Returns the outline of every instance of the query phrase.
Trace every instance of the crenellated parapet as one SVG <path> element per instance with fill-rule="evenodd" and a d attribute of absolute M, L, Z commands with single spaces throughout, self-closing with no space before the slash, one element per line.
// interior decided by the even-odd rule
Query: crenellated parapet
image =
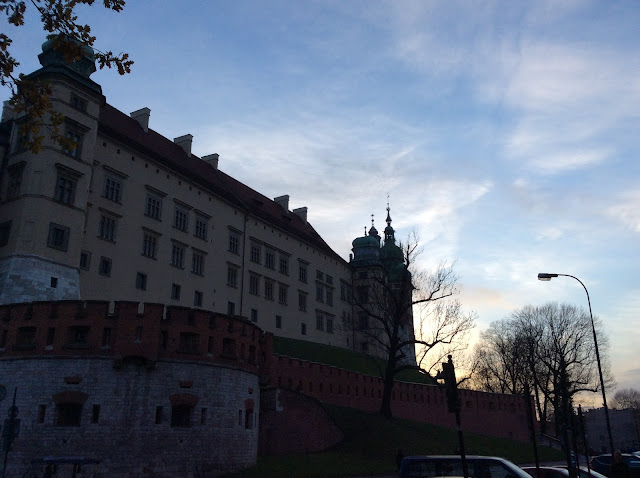
<path fill-rule="evenodd" d="M 267 370 L 271 361 L 272 335 L 264 333 L 261 329 L 244 317 L 224 315 L 205 310 L 151 303 L 116 301 L 113 306 L 107 301 L 48 301 L 0 305 L 0 359 L 36 357 L 40 356 L 111 357 L 115 368 L 119 368 L 126 359 L 142 360 L 150 368 L 159 360 L 172 360 L 218 364 L 259 374 Z"/>

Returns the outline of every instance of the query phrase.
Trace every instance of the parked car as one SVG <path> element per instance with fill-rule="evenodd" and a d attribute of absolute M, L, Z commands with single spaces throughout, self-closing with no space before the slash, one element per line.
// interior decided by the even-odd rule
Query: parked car
<path fill-rule="evenodd" d="M 447 477 L 464 477 L 460 455 L 441 455 L 439 456 L 412 456 L 403 458 L 400 467 L 398 478 L 424 478 Z M 528 474 L 511 462 L 503 458 L 497 457 L 471 455 L 466 457 L 469 478 L 531 478 Z"/>
<path fill-rule="evenodd" d="M 608 477 L 610 473 L 612 458 L 612 454 L 603 454 L 592 458 L 590 464 L 592 469 Z M 629 469 L 631 477 L 636 478 L 640 478 L 640 458 L 632 454 L 622 454 L 623 461 Z"/>
<path fill-rule="evenodd" d="M 578 472 L 579 470 L 579 478 L 607 478 L 606 476 L 592 469 L 590 469 L 585 466 L 580 466 Z M 564 468 L 566 467 L 561 467 Z"/>
<path fill-rule="evenodd" d="M 541 466 L 538 474 L 536 467 L 522 467 L 522 469 L 534 478 L 569 478 L 569 473 L 567 469 L 557 467 L 553 467 Z"/>
<path fill-rule="evenodd" d="M 539 478 L 567 478 L 569 475 L 567 468 L 562 466 L 554 467 L 540 467 L 540 473 Z M 607 477 L 593 470 L 590 470 L 586 467 L 581 466 L 578 470 L 578 477 L 581 478 L 608 478 Z M 536 476 L 536 467 L 522 467 L 522 469 L 535 478 Z"/>

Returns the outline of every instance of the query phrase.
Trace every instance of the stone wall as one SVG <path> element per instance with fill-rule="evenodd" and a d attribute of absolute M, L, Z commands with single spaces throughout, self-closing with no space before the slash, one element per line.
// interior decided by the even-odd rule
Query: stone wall
<path fill-rule="evenodd" d="M 67 301 L 0 306 L 0 376 L 9 393 L 0 404 L 0 415 L 6 417 L 15 391 L 20 421 L 20 433 L 9 455 L 7 476 L 21 476 L 29 468 L 41 474 L 44 465 L 31 465 L 32 460 L 50 456 L 78 456 L 98 460 L 98 464 L 84 466 L 85 476 L 143 477 L 210 476 L 251 466 L 257 459 L 261 369 L 270 356 L 271 338 L 245 319 L 180 308 L 165 308 L 158 304 L 145 304 L 143 313 L 138 314 L 138 303 L 116 302 L 114 314 L 108 314 L 109 304 L 105 302 L 88 303 Z"/>

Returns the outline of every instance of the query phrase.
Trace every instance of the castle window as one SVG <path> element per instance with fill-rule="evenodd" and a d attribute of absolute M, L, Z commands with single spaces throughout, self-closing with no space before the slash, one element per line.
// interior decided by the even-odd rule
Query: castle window
<path fill-rule="evenodd" d="M 87 345 L 88 343 L 89 327 L 85 326 L 73 326 L 69 328 L 69 343 L 72 345 Z"/>
<path fill-rule="evenodd" d="M 265 295 L 265 299 L 273 301 L 274 299 L 274 282 L 268 279 L 265 279 L 264 290 Z"/>
<path fill-rule="evenodd" d="M 269 268 L 270 269 L 275 269 L 275 253 L 276 252 L 271 249 L 266 249 L 265 254 L 265 267 Z"/>
<path fill-rule="evenodd" d="M 197 307 L 202 307 L 203 299 L 203 294 L 201 291 L 197 291 L 197 289 L 194 293 L 194 306 Z"/>
<path fill-rule="evenodd" d="M 91 422 L 92 424 L 96 424 L 99 422 L 100 412 L 100 405 L 94 404 L 92 407 Z"/>
<path fill-rule="evenodd" d="M 55 328 L 53 327 L 49 327 L 47 332 L 46 345 L 47 346 L 52 346 L 54 342 L 55 334 Z"/>
<path fill-rule="evenodd" d="M 148 232 L 143 233 L 143 241 L 141 254 L 144 256 L 155 259 L 157 256 L 157 245 L 158 239 L 156 235 Z"/>
<path fill-rule="evenodd" d="M 240 238 L 239 234 L 234 231 L 230 231 L 229 236 L 229 252 L 238 255 L 240 247 L 239 248 Z"/>
<path fill-rule="evenodd" d="M 48 247 L 66 252 L 68 247 L 68 242 L 69 238 L 70 230 L 69 228 L 55 223 L 50 223 L 47 244 Z"/>
<path fill-rule="evenodd" d="M 8 244 L 12 222 L 11 220 L 0 223 L 0 247 L 6 246 Z"/>
<path fill-rule="evenodd" d="M 279 267 L 279 272 L 285 275 L 289 275 L 289 258 L 285 256 L 281 256 L 280 258 Z"/>
<path fill-rule="evenodd" d="M 237 288 L 238 286 L 238 268 L 235 266 L 230 265 L 228 266 L 227 277 L 227 285 L 231 287 Z"/>
<path fill-rule="evenodd" d="M 327 288 L 326 291 L 326 304 L 330 306 L 333 306 L 333 290 L 329 288 Z"/>
<path fill-rule="evenodd" d="M 326 277 L 325 282 L 328 284 L 332 285 L 333 283 L 333 278 L 332 276 L 327 274 Z"/>
<path fill-rule="evenodd" d="M 102 215 L 99 225 L 98 237 L 108 241 L 115 242 L 116 219 L 108 216 Z"/>
<path fill-rule="evenodd" d="M 324 330 L 324 318 L 322 314 L 318 312 L 316 315 L 316 329 L 321 331 Z"/>
<path fill-rule="evenodd" d="M 252 243 L 251 245 L 250 258 L 251 261 L 260 264 L 261 262 L 261 246 L 258 244 Z"/>
<path fill-rule="evenodd" d="M 298 294 L 299 304 L 298 306 L 300 311 L 306 311 L 307 309 L 307 293 L 303 292 L 304 291 L 299 291 Z"/>
<path fill-rule="evenodd" d="M 301 335 L 306 335 L 307 333 L 307 327 L 305 323 L 301 323 Z"/>
<path fill-rule="evenodd" d="M 148 193 L 146 198 L 145 215 L 152 218 L 157 220 L 161 220 L 162 203 L 162 199 L 155 195 Z"/>
<path fill-rule="evenodd" d="M 180 333 L 179 351 L 185 353 L 199 353 L 199 334 L 187 332 Z"/>
<path fill-rule="evenodd" d="M 9 168 L 9 174 L 6 199 L 11 199 L 17 197 L 20 193 L 20 191 L 25 162 L 21 162 L 13 165 Z"/>
<path fill-rule="evenodd" d="M 253 410 L 245 410 L 245 429 L 252 429 L 253 427 Z"/>
<path fill-rule="evenodd" d="M 258 310 L 252 308 L 250 312 L 250 318 L 252 322 L 256 323 L 258 320 Z"/>
<path fill-rule="evenodd" d="M 139 272 L 138 272 L 136 276 L 136 289 L 140 290 L 144 290 L 143 291 L 147 289 L 147 275 L 143 273 Z"/>
<path fill-rule="evenodd" d="M 318 270 L 316 272 L 316 279 L 322 281 L 324 281 L 324 273 L 322 271 Z"/>
<path fill-rule="evenodd" d="M 172 248 L 171 265 L 176 267 L 183 268 L 184 260 L 184 255 L 185 249 L 183 246 L 173 243 Z"/>
<path fill-rule="evenodd" d="M 57 416 L 56 425 L 59 426 L 80 426 L 82 413 L 83 404 L 79 403 L 56 403 L 56 412 Z"/>
<path fill-rule="evenodd" d="M 80 260 L 79 267 L 84 270 L 89 270 L 90 265 L 91 253 L 90 251 L 83 250 L 80 255 Z"/>
<path fill-rule="evenodd" d="M 275 318 L 275 327 L 279 329 L 283 328 L 282 327 L 282 316 L 278 315 L 276 315 Z"/>
<path fill-rule="evenodd" d="M 46 405 L 42 404 L 38 406 L 37 424 L 38 423 L 44 423 L 46 414 Z"/>
<path fill-rule="evenodd" d="M 229 338 L 225 338 L 223 339 L 222 348 L 222 355 L 226 356 L 228 358 L 235 358 L 236 356 L 236 344 L 234 339 Z"/>
<path fill-rule="evenodd" d="M 112 262 L 110 258 L 105 257 L 101 257 L 101 259 L 99 265 L 99 274 L 105 276 L 110 276 L 112 267 Z"/>
<path fill-rule="evenodd" d="M 19 347 L 31 347 L 35 346 L 36 327 L 20 327 L 17 332 L 16 341 L 16 345 Z"/>
<path fill-rule="evenodd" d="M 321 303 L 324 302 L 324 289 L 323 285 L 319 284 L 316 284 L 316 301 Z"/>
<path fill-rule="evenodd" d="M 308 273 L 307 265 L 303 263 L 299 263 L 299 280 L 304 283 L 307 283 L 307 271 Z"/>
<path fill-rule="evenodd" d="M 192 268 L 191 270 L 194 274 L 202 276 L 204 273 L 204 253 L 194 251 L 192 255 Z"/>
<path fill-rule="evenodd" d="M 331 317 L 326 317 L 326 324 L 325 322 L 326 328 L 326 332 L 332 334 L 333 332 L 333 318 Z"/>
<path fill-rule="evenodd" d="M 227 314 L 231 316 L 235 315 L 235 302 L 232 301 L 228 301 L 227 310 Z M 231 328 L 231 325 L 230 326 Z"/>
<path fill-rule="evenodd" d="M 281 304 L 286 305 L 288 301 L 288 289 L 286 285 L 279 284 L 279 296 L 278 303 Z"/>
<path fill-rule="evenodd" d="M 249 278 L 249 293 L 253 295 L 259 295 L 260 276 L 251 274 Z"/>
<path fill-rule="evenodd" d="M 72 93 L 71 95 L 70 102 L 71 107 L 79 111 L 85 112 L 87 109 L 87 101 Z"/>
<path fill-rule="evenodd" d="M 162 406 L 158 406 L 156 407 L 155 420 L 155 424 L 161 424 L 163 419 L 163 408 Z"/>
<path fill-rule="evenodd" d="M 63 149 L 65 153 L 75 158 L 80 158 L 81 156 L 83 134 L 76 130 L 68 126 L 65 135 L 65 140 L 68 144 L 64 145 Z"/>
<path fill-rule="evenodd" d="M 191 415 L 193 407 L 189 405 L 185 404 L 178 404 L 172 406 L 171 423 L 171 427 L 191 427 Z"/>
<path fill-rule="evenodd" d="M 188 229 L 188 212 L 180 207 L 176 207 L 175 211 L 174 222 L 174 227 L 182 231 L 186 232 Z"/>
<path fill-rule="evenodd" d="M 198 238 L 205 240 L 207 239 L 208 223 L 207 219 L 201 216 L 196 215 L 195 224 L 195 230 L 194 235 Z"/>
<path fill-rule="evenodd" d="M 66 204 L 71 204 L 73 203 L 77 179 L 73 178 L 62 173 L 59 173 L 56 183 L 56 187 L 54 196 L 54 200 L 61 203 Z"/>
<path fill-rule="evenodd" d="M 104 196 L 107 199 L 120 204 L 121 197 L 122 187 L 122 182 L 109 176 L 105 177 Z"/>
<path fill-rule="evenodd" d="M 181 292 L 181 286 L 177 284 L 173 283 L 175 284 L 172 284 L 171 295 L 171 299 L 174 300 L 180 300 Z"/>

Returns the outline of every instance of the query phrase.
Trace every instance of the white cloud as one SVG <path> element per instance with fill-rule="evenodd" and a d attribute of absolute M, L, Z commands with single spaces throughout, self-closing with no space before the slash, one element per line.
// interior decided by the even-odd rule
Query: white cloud
<path fill-rule="evenodd" d="M 635 232 L 640 233 L 640 189 L 619 194 L 615 200 L 615 203 L 605 209 L 605 214 L 617 221 L 621 223 L 626 227 Z"/>

